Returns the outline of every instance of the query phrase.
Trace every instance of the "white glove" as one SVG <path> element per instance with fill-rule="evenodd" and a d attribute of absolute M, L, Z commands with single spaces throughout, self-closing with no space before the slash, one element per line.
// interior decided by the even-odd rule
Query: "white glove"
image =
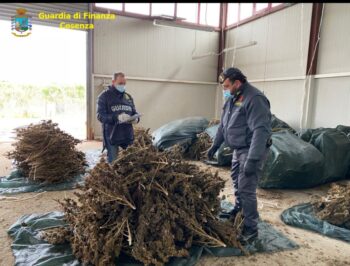
<path fill-rule="evenodd" d="M 126 114 L 127 113 L 123 113 L 119 115 L 118 118 L 119 123 L 124 123 L 130 119 L 130 115 Z"/>

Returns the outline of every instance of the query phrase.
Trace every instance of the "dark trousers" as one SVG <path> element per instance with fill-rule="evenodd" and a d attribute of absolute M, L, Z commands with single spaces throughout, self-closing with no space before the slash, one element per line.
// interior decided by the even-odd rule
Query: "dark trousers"
<path fill-rule="evenodd" d="M 233 181 L 234 190 L 235 198 L 235 208 L 243 209 L 244 221 L 244 225 L 253 229 L 257 229 L 257 225 L 259 216 L 257 208 L 257 199 L 256 192 L 258 180 L 261 176 L 265 160 L 266 160 L 269 149 L 266 150 L 262 159 L 258 163 L 258 171 L 249 177 L 245 176 L 243 169 L 244 169 L 244 165 L 248 155 L 249 148 L 244 149 L 235 149 L 233 153 L 231 173 L 231 177 Z"/>
<path fill-rule="evenodd" d="M 118 154 L 119 148 L 120 147 L 116 145 L 112 145 L 109 140 L 108 137 L 105 141 L 106 148 L 107 150 L 107 154 L 108 162 L 111 163 L 116 159 Z"/>

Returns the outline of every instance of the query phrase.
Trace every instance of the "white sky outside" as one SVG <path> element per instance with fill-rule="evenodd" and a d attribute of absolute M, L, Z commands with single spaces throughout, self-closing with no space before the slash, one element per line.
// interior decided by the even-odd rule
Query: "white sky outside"
<path fill-rule="evenodd" d="M 128 12 L 136 13 L 145 15 L 149 15 L 150 8 L 150 4 L 148 3 L 125 3 L 125 11 Z"/>
<path fill-rule="evenodd" d="M 165 15 L 172 16 L 174 15 L 174 11 L 175 7 L 174 3 L 153 3 L 152 6 L 152 15 Z"/>
<path fill-rule="evenodd" d="M 283 3 L 272 3 L 272 7 L 274 7 L 282 4 Z"/>
<path fill-rule="evenodd" d="M 218 27 L 219 26 L 220 8 L 220 3 L 201 3 L 200 10 L 200 23 L 206 25 L 207 25 Z"/>
<path fill-rule="evenodd" d="M 197 21 L 198 8 L 198 4 L 194 3 L 178 3 L 177 6 L 177 16 L 181 18 L 185 18 L 185 21 L 190 22 L 196 23 Z"/>
<path fill-rule="evenodd" d="M 77 84 L 86 85 L 86 32 L 32 24 L 32 34 L 26 37 L 16 37 L 11 34 L 11 21 L 0 20 L 0 81 L 8 81 L 18 83 L 31 83 L 39 85 L 55 84 L 64 85 L 73 85 Z"/>
<path fill-rule="evenodd" d="M 219 26 L 220 3 L 201 3 L 201 11 L 200 23 L 204 25 Z M 180 12 L 178 9 L 178 17 L 180 13 L 187 21 L 196 22 L 196 17 L 197 9 L 193 6 L 197 4 L 190 3 L 182 4 L 180 2 Z M 174 3 L 152 3 L 152 15 L 167 15 L 172 16 L 174 13 Z M 228 3 L 227 25 L 232 25 L 238 21 L 238 3 Z M 253 3 L 241 3 L 241 20 L 252 16 Z M 139 4 L 132 6 L 132 4 L 128 4 L 129 6 L 129 12 L 137 13 L 142 14 L 148 14 L 149 7 L 143 4 Z M 103 7 L 116 10 L 122 10 L 122 3 L 96 3 L 96 6 Z M 256 3 L 256 11 L 258 12 L 263 10 L 268 7 L 268 3 Z M 205 21 L 205 15 L 206 5 L 208 5 L 207 12 L 207 24 Z M 272 3 L 272 7 L 274 7 L 283 4 L 281 3 Z"/>
<path fill-rule="evenodd" d="M 241 3 L 240 6 L 241 7 L 240 12 L 240 19 L 242 20 L 251 16 L 252 16 L 253 12 L 253 3 Z"/>
<path fill-rule="evenodd" d="M 259 11 L 268 7 L 268 3 L 256 3 L 256 11 Z"/>
<path fill-rule="evenodd" d="M 227 21 L 227 25 L 230 25 L 237 22 L 238 20 L 238 8 L 239 4 L 237 3 L 229 3 L 228 6 Z"/>
<path fill-rule="evenodd" d="M 198 3 L 178 3 L 177 12 L 177 16 L 180 17 L 185 18 L 186 21 L 191 22 L 197 22 Z M 160 15 L 164 15 L 173 16 L 175 4 L 173 3 L 152 3 L 152 16 Z M 208 25 L 218 26 L 219 15 L 220 11 L 219 9 L 220 3 L 209 3 L 208 6 L 207 15 L 207 19 Z M 125 11 L 138 14 L 149 15 L 150 5 L 149 3 L 125 3 Z M 107 3 L 96 3 L 96 6 L 111 9 L 118 10 L 122 10 L 122 3 L 115 4 Z M 201 12 L 205 13 L 205 4 L 201 4 Z M 201 24 L 205 24 L 205 18 L 202 14 Z"/>
<path fill-rule="evenodd" d="M 122 3 L 96 3 L 96 7 L 106 8 L 114 10 L 122 10 Z"/>

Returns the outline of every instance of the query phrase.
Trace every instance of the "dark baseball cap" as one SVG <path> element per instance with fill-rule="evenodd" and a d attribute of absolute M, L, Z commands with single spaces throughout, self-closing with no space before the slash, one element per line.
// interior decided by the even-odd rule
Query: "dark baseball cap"
<path fill-rule="evenodd" d="M 220 74 L 219 78 L 219 82 L 222 83 L 226 80 L 224 79 L 230 78 L 232 80 L 237 80 L 244 81 L 246 80 L 246 76 L 237 68 L 232 67 L 225 70 Z"/>

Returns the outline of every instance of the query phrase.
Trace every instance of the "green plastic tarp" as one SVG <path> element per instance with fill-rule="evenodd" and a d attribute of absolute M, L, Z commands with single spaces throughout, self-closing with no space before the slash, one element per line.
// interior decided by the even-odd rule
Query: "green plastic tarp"
<path fill-rule="evenodd" d="M 281 214 L 281 219 L 285 224 L 304 229 L 316 232 L 326 236 L 344 241 L 350 243 L 350 230 L 348 229 L 333 225 L 316 217 L 312 205 L 308 203 L 297 205 L 286 210 Z"/>
<path fill-rule="evenodd" d="M 323 154 L 325 158 L 325 162 L 323 175 L 324 183 L 336 181 L 340 180 L 345 179 L 349 168 L 350 162 L 350 139 L 346 135 L 346 134 L 336 129 L 321 129 L 313 132 L 309 142 L 313 145 Z"/>
<path fill-rule="evenodd" d="M 315 129 L 302 129 L 302 130 L 297 133 L 297 134 L 299 137 L 301 139 L 306 142 L 309 142 L 311 138 L 312 134 Z"/>
<path fill-rule="evenodd" d="M 83 175 L 79 175 L 73 178 L 72 180 L 60 183 L 54 184 L 44 184 L 36 183 L 23 176 L 20 170 L 13 170 L 10 175 L 4 177 L 0 177 L 0 195 L 9 194 L 23 193 L 30 192 L 34 192 L 53 191 L 74 189 L 77 184 L 83 184 L 84 180 Z M 101 151 L 96 149 L 92 150 L 89 150 L 85 152 L 88 165 L 87 169 L 91 169 L 98 162 Z"/>
<path fill-rule="evenodd" d="M 262 188 L 307 188 L 316 186 L 325 182 L 322 177 L 324 162 L 324 156 L 312 145 L 302 140 L 287 130 L 283 130 L 272 134 L 272 145 L 269 152 L 268 157 L 265 163 L 262 176 L 258 182 L 258 186 Z"/>
<path fill-rule="evenodd" d="M 350 137 L 350 126 L 340 125 L 339 124 L 336 128 L 337 130 L 344 133 L 345 134 L 349 137 Z"/>
<path fill-rule="evenodd" d="M 229 166 L 232 164 L 232 160 L 233 150 L 224 143 L 223 143 L 215 154 L 214 157 L 214 161 L 210 161 L 206 163 L 219 166 Z M 273 131 L 277 132 L 282 130 L 283 131 L 287 130 L 294 134 L 297 132 L 285 122 L 281 120 L 274 115 L 272 115 L 271 122 L 271 126 L 273 130 Z M 218 129 L 219 125 L 215 125 L 206 129 L 205 132 L 210 136 L 212 140 L 214 140 L 216 133 Z"/>
<path fill-rule="evenodd" d="M 277 131 L 285 129 L 289 130 L 291 133 L 295 134 L 296 132 L 290 125 L 276 117 L 273 113 L 271 119 L 271 126 L 273 131 Z"/>
<path fill-rule="evenodd" d="M 20 218 L 9 228 L 8 233 L 14 240 L 11 246 L 15 259 L 15 266 L 59 266 L 63 265 L 68 266 L 75 266 L 82 265 L 73 255 L 69 244 L 52 245 L 41 239 L 41 231 L 47 229 L 65 225 L 63 218 L 63 213 L 57 211 L 41 214 L 35 214 L 25 215 Z M 276 230 L 270 225 L 264 222 L 260 222 L 258 226 L 259 228 L 259 237 L 251 244 L 245 247 L 247 251 L 251 253 L 260 252 L 272 252 L 295 249 L 299 247 L 298 245 Z M 212 248 L 195 246 L 190 249 L 190 257 L 182 258 L 172 258 L 167 265 L 187 265 L 185 266 L 195 265 L 203 255 L 207 254 L 218 257 L 222 257 L 239 256 L 244 254 L 239 249 L 233 248 Z M 143 265 L 128 257 L 124 256 L 117 260 L 115 265 Z M 228 211 L 233 205 L 229 203 L 225 203 L 221 205 L 226 207 Z"/>
<path fill-rule="evenodd" d="M 166 124 L 155 130 L 152 134 L 153 140 L 153 144 L 157 149 L 161 150 L 165 150 L 177 144 L 181 145 L 186 151 L 196 138 L 196 135 L 204 131 L 208 127 L 209 122 L 206 118 L 202 117 L 188 117 L 181 119 L 175 120 Z"/>

